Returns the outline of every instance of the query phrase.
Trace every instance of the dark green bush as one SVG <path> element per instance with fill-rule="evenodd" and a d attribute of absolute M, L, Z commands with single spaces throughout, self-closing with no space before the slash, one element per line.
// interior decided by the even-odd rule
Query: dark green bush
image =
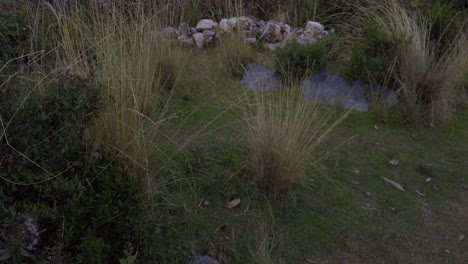
<path fill-rule="evenodd" d="M 330 38 L 325 40 L 321 40 L 313 44 L 307 45 L 301 45 L 295 41 L 276 51 L 275 54 L 275 60 L 276 66 L 279 70 L 284 80 L 291 80 L 295 81 L 300 80 L 316 72 L 326 68 L 328 61 L 328 55 L 330 51 L 332 39 Z"/>
<path fill-rule="evenodd" d="M 7 263 L 50 263 L 52 259 L 58 263 L 117 263 L 129 244 L 139 249 L 146 242 L 145 235 L 152 235 L 151 226 L 147 223 L 143 200 L 140 193 L 139 184 L 135 178 L 125 174 L 119 164 L 97 148 L 92 151 L 87 150 L 83 137 L 84 131 L 99 111 L 99 87 L 90 81 L 72 77 L 63 77 L 45 84 L 41 93 L 33 92 L 28 100 L 20 107 L 26 93 L 27 83 L 20 81 L 3 82 L 1 86 L 0 107 L 0 116 L 4 125 L 10 123 L 0 142 L 0 232 L 0 257 Z"/>
<path fill-rule="evenodd" d="M 421 12 L 422 18 L 430 21 L 430 39 L 436 43 L 439 52 L 442 52 L 449 48 L 456 38 L 464 26 L 464 21 L 465 17 L 461 10 L 457 8 L 455 4 L 450 1 L 432 0 L 434 1 L 424 1 L 418 6 Z"/>
<path fill-rule="evenodd" d="M 24 6 L 20 1 L 12 0 L 0 0 L 0 61 L 5 61 L 19 56 L 24 54 L 28 47 L 29 32 L 27 28 L 27 13 Z"/>
<path fill-rule="evenodd" d="M 365 81 L 371 84 L 379 84 L 385 81 L 392 82 L 389 71 L 395 60 L 398 54 L 397 40 L 394 39 L 375 23 L 369 23 L 363 30 L 363 38 L 355 42 L 352 48 L 352 55 L 344 70 L 343 76 L 350 81 L 360 80 Z"/>

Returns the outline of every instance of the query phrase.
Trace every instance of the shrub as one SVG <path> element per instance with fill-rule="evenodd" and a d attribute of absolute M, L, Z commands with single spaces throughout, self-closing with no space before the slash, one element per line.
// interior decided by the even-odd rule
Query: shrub
<path fill-rule="evenodd" d="M 48 82 L 41 93 L 35 91 L 23 91 L 28 83 L 11 80 L 1 84 L 0 110 L 2 123 L 0 153 L 3 158 L 0 162 L 0 244 L 0 258 L 8 263 L 43 263 L 55 261 L 65 263 L 116 263 L 123 254 L 127 242 L 137 247 L 142 247 L 144 234 L 149 234 L 151 225 L 146 226 L 143 200 L 140 194 L 139 183 L 135 178 L 125 175 L 119 163 L 104 153 L 97 150 L 89 156 L 83 137 L 84 131 L 97 114 L 100 107 L 97 87 L 91 82 L 85 79 L 74 77 L 63 77 Z M 30 97 L 25 100 L 28 93 Z"/>
<path fill-rule="evenodd" d="M 351 57 L 344 70 L 344 77 L 350 81 L 362 80 L 372 84 L 380 84 L 386 81 L 389 76 L 389 70 L 395 62 L 398 55 L 398 48 L 397 44 L 398 40 L 388 33 L 379 25 L 374 22 L 368 22 L 362 30 L 362 35 L 360 39 L 356 40 L 352 48 L 352 52 Z"/>
<path fill-rule="evenodd" d="M 0 0 L 0 60 L 8 60 L 23 55 L 28 48 L 28 39 L 29 33 L 27 29 L 27 19 L 25 7 L 20 1 L 8 0 Z"/>
<path fill-rule="evenodd" d="M 301 45 L 295 41 L 287 45 L 282 49 L 280 49 L 275 52 L 275 62 L 284 80 L 294 81 L 301 80 L 309 75 L 326 68 L 328 61 L 328 51 L 329 53 L 332 39 L 325 40 L 321 40 L 313 44 L 307 45 Z"/>

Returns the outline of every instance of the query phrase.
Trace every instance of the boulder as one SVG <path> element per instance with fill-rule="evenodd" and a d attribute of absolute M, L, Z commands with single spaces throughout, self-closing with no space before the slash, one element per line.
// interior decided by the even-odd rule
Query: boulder
<path fill-rule="evenodd" d="M 197 47 L 201 49 L 202 48 L 205 46 L 205 39 L 203 33 L 195 33 L 194 35 L 193 33 L 193 38 Z"/>
<path fill-rule="evenodd" d="M 177 38 L 177 36 L 178 34 L 176 29 L 172 27 L 164 27 L 162 31 L 164 35 L 164 37 L 169 39 L 173 39 Z"/>
<path fill-rule="evenodd" d="M 209 19 L 203 19 L 199 21 L 196 26 L 197 31 L 201 32 L 202 31 L 212 29 L 215 27 L 215 22 L 213 20 Z"/>
<path fill-rule="evenodd" d="M 318 22 L 312 21 L 308 21 L 306 25 L 306 30 L 310 31 L 311 32 L 313 36 L 317 36 L 322 35 L 325 30 L 325 27 L 321 24 Z"/>
<path fill-rule="evenodd" d="M 281 31 L 281 29 L 279 25 L 272 23 L 267 23 L 267 24 L 263 33 L 259 38 L 268 42 L 273 43 L 280 41 L 282 36 Z"/>

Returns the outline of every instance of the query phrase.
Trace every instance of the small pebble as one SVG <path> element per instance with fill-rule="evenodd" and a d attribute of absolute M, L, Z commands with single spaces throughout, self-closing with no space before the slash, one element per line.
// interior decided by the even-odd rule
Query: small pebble
<path fill-rule="evenodd" d="M 458 238 L 458 241 L 463 241 L 465 237 L 465 235 L 461 234 L 460 235 Z"/>

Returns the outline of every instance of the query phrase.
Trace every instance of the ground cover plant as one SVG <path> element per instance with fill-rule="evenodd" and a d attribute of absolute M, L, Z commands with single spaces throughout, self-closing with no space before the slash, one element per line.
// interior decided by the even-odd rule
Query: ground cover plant
<path fill-rule="evenodd" d="M 193 256 L 208 256 L 225 263 L 464 263 L 468 257 L 468 176 L 467 172 L 468 118 L 466 69 L 468 64 L 465 6 L 459 1 L 412 1 L 400 5 L 400 1 L 278 1 L 272 6 L 270 2 L 204 1 L 110 1 L 104 6 L 98 1 L 57 2 L 0 0 L 1 8 L 0 37 L 6 36 L 0 66 L 0 263 L 188 263 Z M 293 25 L 316 19 L 337 30 L 334 36 L 308 46 L 292 43 L 272 53 L 260 42 L 251 46 L 240 33 L 222 36 L 213 44 L 201 50 L 162 38 L 159 29 L 185 21 L 194 26 L 200 18 L 224 18 L 226 13 L 237 16 L 248 15 L 279 20 Z M 320 70 L 327 70 L 353 81 L 359 79 L 369 85 L 384 85 L 397 92 L 399 103 L 382 114 L 373 108 L 363 113 L 305 101 L 300 86 L 301 80 Z M 283 88 L 271 91 L 246 91 L 239 81 L 247 62 L 278 68 L 283 77 Z"/>

